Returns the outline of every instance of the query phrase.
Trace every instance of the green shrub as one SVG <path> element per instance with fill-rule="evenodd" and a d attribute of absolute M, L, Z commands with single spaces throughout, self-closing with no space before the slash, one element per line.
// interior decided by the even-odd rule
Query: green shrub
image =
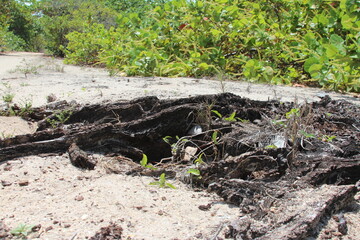
<path fill-rule="evenodd" d="M 231 77 L 251 81 L 278 84 L 289 84 L 298 83 L 314 85 L 334 90 L 359 92 L 360 46 L 360 25 L 359 2 L 355 0 L 341 0 L 337 2 L 314 0 L 260 0 L 250 1 L 228 0 L 189 1 L 183 0 L 171 0 L 160 6 L 156 5 L 141 14 L 137 12 L 121 12 L 117 17 L 117 27 L 109 29 L 96 24 L 89 24 L 83 32 L 74 32 L 66 36 L 70 44 L 66 48 L 67 61 L 74 63 L 102 63 L 112 72 L 124 72 L 128 75 L 156 76 L 188 76 L 201 77 L 225 74 Z"/>
<path fill-rule="evenodd" d="M 42 1 L 39 8 L 42 12 L 43 16 L 41 18 L 42 26 L 44 26 L 44 32 L 46 40 L 46 44 L 45 48 L 54 55 L 59 56 L 65 56 L 64 50 L 67 46 L 68 42 L 66 35 L 74 31 L 83 32 L 87 26 L 96 23 L 102 23 L 106 28 L 110 28 L 111 26 L 115 26 L 116 12 L 111 9 L 106 7 L 104 1 L 86 0 L 79 1 L 73 0 L 52 1 L 48 0 L 46 1 Z"/>

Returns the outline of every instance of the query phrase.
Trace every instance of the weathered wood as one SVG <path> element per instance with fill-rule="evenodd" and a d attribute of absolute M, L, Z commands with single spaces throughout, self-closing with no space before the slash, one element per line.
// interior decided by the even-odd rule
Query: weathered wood
<path fill-rule="evenodd" d="M 231 199 L 242 199 L 242 203 L 240 204 L 241 210 L 244 216 L 230 225 L 228 236 L 237 239 L 257 239 L 261 240 L 282 239 L 304 239 L 314 234 L 318 229 L 320 221 L 337 211 L 346 207 L 352 202 L 357 190 L 354 186 L 338 186 L 324 185 L 319 188 L 306 188 L 297 190 L 286 186 L 281 189 L 284 194 L 278 195 L 278 191 L 261 184 L 245 183 L 242 181 L 230 181 L 239 186 L 232 191 L 238 193 L 238 197 L 234 198 L 235 194 L 234 192 Z M 243 185 L 250 184 L 250 188 Z"/>
<path fill-rule="evenodd" d="M 92 170 L 95 168 L 96 163 L 97 162 L 92 159 L 90 159 L 88 155 L 77 146 L 76 143 L 72 143 L 69 148 L 68 150 L 69 156 L 71 162 L 75 167 Z"/>
<path fill-rule="evenodd" d="M 87 153 L 93 152 L 106 153 L 112 156 L 115 161 L 105 169 L 114 173 L 156 176 L 164 172 L 168 177 L 183 176 L 178 172 L 187 172 L 197 157 L 202 156 L 205 163 L 198 165 L 202 178 L 189 174 L 181 179 L 199 187 L 207 187 L 222 197 L 225 201 L 238 205 L 244 217 L 229 225 L 228 237 L 242 239 L 302 239 L 313 234 L 319 226 L 319 220 L 348 205 L 357 190 L 353 185 L 360 180 L 360 107 L 341 101 L 336 101 L 326 98 L 319 102 L 301 107 L 291 103 L 281 103 L 277 101 L 254 101 L 231 94 L 218 94 L 179 99 L 160 100 L 155 97 L 147 97 L 134 100 L 92 105 L 61 104 L 61 110 L 71 110 L 72 114 L 64 124 L 55 129 L 50 128 L 49 119 L 56 119 L 57 109 L 36 109 L 36 119 L 41 119 L 39 130 L 33 134 L 18 136 L 0 141 L 0 162 L 27 155 L 57 152 L 64 152 L 69 148 L 70 157 L 75 165 L 92 169 L 95 163 L 88 163 Z M 149 162 L 156 163 L 163 159 L 167 159 L 154 171 L 143 167 L 138 164 L 144 154 L 148 155 Z M 302 119 L 288 120 L 286 113 L 297 109 L 306 109 L 297 117 Z M 191 136 L 186 136 L 193 125 L 200 125 L 204 132 Z M 186 148 L 194 148 L 193 155 L 184 162 L 182 155 Z M 162 140 L 167 136 L 171 136 L 172 141 L 170 145 Z M 235 118 L 230 121 L 225 118 L 235 112 Z M 279 126 L 273 120 L 283 119 Z M 343 223 L 341 232 L 347 232 Z M 171 144 L 175 144 L 176 149 L 171 149 Z M 216 110 L 220 114 L 215 114 L 212 110 Z"/>

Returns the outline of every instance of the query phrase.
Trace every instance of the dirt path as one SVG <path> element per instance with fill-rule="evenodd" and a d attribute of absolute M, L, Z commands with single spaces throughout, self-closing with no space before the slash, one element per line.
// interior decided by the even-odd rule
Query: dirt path
<path fill-rule="evenodd" d="M 223 82 L 212 80 L 185 78 L 160 78 L 110 77 L 107 71 L 102 69 L 90 68 L 84 68 L 76 66 L 64 65 L 61 60 L 34 53 L 9 53 L 0 55 L 0 80 L 2 84 L 0 86 L 0 93 L 4 94 L 10 93 L 15 95 L 14 101 L 19 103 L 30 102 L 35 106 L 40 106 L 46 104 L 47 97 L 51 94 L 54 94 L 58 100 L 75 100 L 80 103 L 95 103 L 103 101 L 112 101 L 122 99 L 127 100 L 144 96 L 156 96 L 162 99 L 167 98 L 173 98 L 186 97 L 204 94 L 216 94 L 224 91 L 233 93 L 237 95 L 255 100 L 266 100 L 277 99 L 281 101 L 293 101 L 297 98 L 300 101 L 318 101 L 320 95 L 329 94 L 332 99 L 345 99 L 360 104 L 360 99 L 352 97 L 351 95 L 343 95 L 331 92 L 325 93 L 322 89 L 288 87 L 257 84 L 252 84 L 244 82 Z M 27 70 L 32 73 L 27 74 L 27 78 L 23 72 Z"/>
<path fill-rule="evenodd" d="M 123 228 L 123 239 L 221 239 L 215 236 L 225 237 L 226 225 L 239 218 L 239 208 L 233 205 L 224 203 L 215 193 L 197 192 L 181 182 L 169 180 L 177 189 L 163 188 L 149 185 L 153 178 L 109 173 L 108 169 L 114 159 L 95 153 L 92 157 L 102 161 L 94 171 L 81 170 L 71 165 L 67 154 L 53 155 L 30 156 L 0 163 L 0 194 L 1 198 L 0 211 L 0 239 L 11 239 L 7 237 L 1 237 L 1 221 L 10 229 L 14 229 L 21 224 L 32 225 L 41 225 L 36 232 L 30 234 L 27 239 L 85 239 L 91 237 L 102 227 L 108 226 L 113 223 Z M 21 106 L 29 102 L 34 106 L 41 106 L 47 103 L 50 95 L 56 101 L 65 100 L 69 101 L 74 100 L 79 103 L 96 103 L 107 101 L 122 100 L 154 95 L 160 98 L 175 98 L 206 94 L 221 93 L 222 85 L 219 81 L 191 79 L 109 77 L 107 72 L 100 69 L 63 65 L 60 60 L 33 53 L 12 53 L 0 56 L 0 92 L 2 96 L 14 95 L 14 101 Z M 224 82 L 224 90 L 235 94 L 257 100 L 278 99 L 282 101 L 292 101 L 296 98 L 300 101 L 319 101 L 318 95 L 324 95 L 323 90 L 262 85 L 237 82 Z M 0 118 L 0 131 L 2 138 L 35 131 L 33 126 L 13 118 Z M 347 215 L 349 231 L 348 236 L 339 236 L 339 239 L 356 239 L 360 230 L 359 204 L 355 204 Z M 346 95 L 328 93 L 333 99 L 347 99 L 359 105 L 359 99 Z M 327 230 L 332 231 L 337 226 L 334 219 L 330 219 Z M 330 236 L 326 232 L 320 236 Z M 30 72 L 25 78 L 25 71 Z M 359 195 L 355 196 L 359 203 Z"/>

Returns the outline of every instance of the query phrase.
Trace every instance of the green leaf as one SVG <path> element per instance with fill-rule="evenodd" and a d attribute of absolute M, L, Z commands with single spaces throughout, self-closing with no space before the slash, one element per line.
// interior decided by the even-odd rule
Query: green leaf
<path fill-rule="evenodd" d="M 156 168 L 151 164 L 147 164 L 145 167 L 151 170 L 157 170 L 157 168 Z"/>
<path fill-rule="evenodd" d="M 194 161 L 195 164 L 198 165 L 205 163 L 204 162 L 202 159 L 202 157 L 204 153 L 201 153 L 197 159 L 195 160 Z"/>
<path fill-rule="evenodd" d="M 166 180 L 165 173 L 163 173 L 160 175 L 159 184 L 160 182 L 160 187 L 164 187 L 165 185 Z"/>
<path fill-rule="evenodd" d="M 33 225 L 19 224 L 21 225 L 19 225 L 14 229 L 10 231 L 11 234 L 17 236 L 21 236 L 25 237 L 31 232 L 33 227 L 35 226 Z"/>
<path fill-rule="evenodd" d="M 338 49 L 333 45 L 329 44 L 325 44 L 323 45 L 326 50 L 326 56 L 329 58 L 334 58 L 338 53 Z"/>
<path fill-rule="evenodd" d="M 214 113 L 220 118 L 222 118 L 222 114 L 221 114 L 216 110 L 212 110 L 210 111 Z"/>
<path fill-rule="evenodd" d="M 168 144 L 171 144 L 169 140 L 170 139 L 173 137 L 169 136 L 165 136 L 164 138 L 163 136 L 163 141 Z"/>
<path fill-rule="evenodd" d="M 314 33 L 310 32 L 308 33 L 304 36 L 304 39 L 306 43 L 307 43 L 309 47 L 313 49 L 317 44 L 317 41 L 315 36 Z"/>
<path fill-rule="evenodd" d="M 236 117 L 236 111 L 235 111 L 228 117 L 223 119 L 226 121 L 230 121 L 231 122 L 236 121 L 235 115 Z"/>
<path fill-rule="evenodd" d="M 217 138 L 218 132 L 219 131 L 214 131 L 212 135 L 212 141 L 215 143 L 213 144 L 218 144 Z"/>
<path fill-rule="evenodd" d="M 327 26 L 329 24 L 329 20 L 327 16 L 325 16 L 322 14 L 318 14 L 313 18 L 313 22 L 315 23 L 319 23 L 325 26 Z"/>
<path fill-rule="evenodd" d="M 158 181 L 154 182 L 150 182 L 149 185 L 160 185 L 160 182 Z"/>
<path fill-rule="evenodd" d="M 314 134 L 308 133 L 303 130 L 298 131 L 300 132 L 300 135 L 301 133 L 304 137 L 309 138 L 315 138 L 316 136 Z"/>
<path fill-rule="evenodd" d="M 222 32 L 216 29 L 211 29 L 210 32 L 211 32 L 213 36 L 218 37 L 223 35 Z"/>
<path fill-rule="evenodd" d="M 304 66 L 304 70 L 307 72 L 309 72 L 310 67 L 315 64 L 319 64 L 320 63 L 318 58 L 312 57 L 310 58 L 309 58 L 305 61 Z"/>
<path fill-rule="evenodd" d="M 298 108 L 293 108 L 285 114 L 286 118 L 289 119 L 293 117 L 298 117 L 300 114 L 300 109 Z"/>
<path fill-rule="evenodd" d="M 353 16 L 346 14 L 344 14 L 341 19 L 341 23 L 345 29 L 354 30 L 358 30 L 358 28 L 356 26 L 356 22 L 357 18 L 355 14 Z"/>
<path fill-rule="evenodd" d="M 206 63 L 201 63 L 197 66 L 202 70 L 208 70 L 210 66 Z"/>
<path fill-rule="evenodd" d="M 200 170 L 192 168 L 191 168 L 189 169 L 188 169 L 187 173 L 197 176 L 198 176 L 202 175 L 200 174 Z"/>
<path fill-rule="evenodd" d="M 321 75 L 320 71 L 323 67 L 323 65 L 321 64 L 314 64 L 310 66 L 309 71 L 308 71 L 313 78 L 315 78 L 319 77 L 320 73 Z"/>
<path fill-rule="evenodd" d="M 169 183 L 166 183 L 166 186 L 172 188 L 172 189 L 176 189 L 177 188 L 173 185 Z"/>
<path fill-rule="evenodd" d="M 332 34 L 330 37 L 330 43 L 337 46 L 343 45 L 344 41 L 340 36 L 336 34 Z"/>
<path fill-rule="evenodd" d="M 166 182 L 165 172 L 164 174 L 163 172 L 160 176 L 159 181 L 157 181 L 149 183 L 149 185 L 158 185 L 160 188 L 169 187 L 173 189 L 176 189 L 176 187 L 171 184 Z"/>
<path fill-rule="evenodd" d="M 148 159 L 146 154 L 143 154 L 143 157 L 141 161 L 140 160 L 140 165 L 144 167 L 146 167 L 148 162 Z"/>
<path fill-rule="evenodd" d="M 342 54 L 340 55 L 345 56 L 346 54 L 346 50 L 344 46 L 344 42 L 343 38 L 336 34 L 332 34 L 330 37 L 330 43 L 337 48 L 339 54 Z"/>

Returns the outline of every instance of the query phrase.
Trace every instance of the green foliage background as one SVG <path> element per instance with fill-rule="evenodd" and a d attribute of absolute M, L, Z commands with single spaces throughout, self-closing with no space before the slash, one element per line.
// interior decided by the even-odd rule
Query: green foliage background
<path fill-rule="evenodd" d="M 0 17 L 0 31 L 7 31 L 9 36 L 19 39 L 18 43 L 26 49 L 37 48 L 35 37 L 41 38 L 33 32 L 41 31 L 44 48 L 56 55 L 65 56 L 68 63 L 83 64 L 98 64 L 107 67 L 112 74 L 123 72 L 130 76 L 136 75 L 145 76 L 188 76 L 199 77 L 214 76 L 277 84 L 292 84 L 297 83 L 318 86 L 338 91 L 360 92 L 360 0 L 342 0 L 334 1 L 312 0 L 254 0 L 250 1 L 232 0 L 165 0 L 161 1 L 143 0 L 126 0 L 122 1 L 108 0 L 99 1 L 87 0 L 66 0 L 56 1 L 44 0 L 31 4 L 42 15 L 32 16 L 25 28 L 20 31 L 11 30 L 11 19 L 21 21 L 12 14 Z M 9 8 L 5 5 L 1 8 Z"/>

